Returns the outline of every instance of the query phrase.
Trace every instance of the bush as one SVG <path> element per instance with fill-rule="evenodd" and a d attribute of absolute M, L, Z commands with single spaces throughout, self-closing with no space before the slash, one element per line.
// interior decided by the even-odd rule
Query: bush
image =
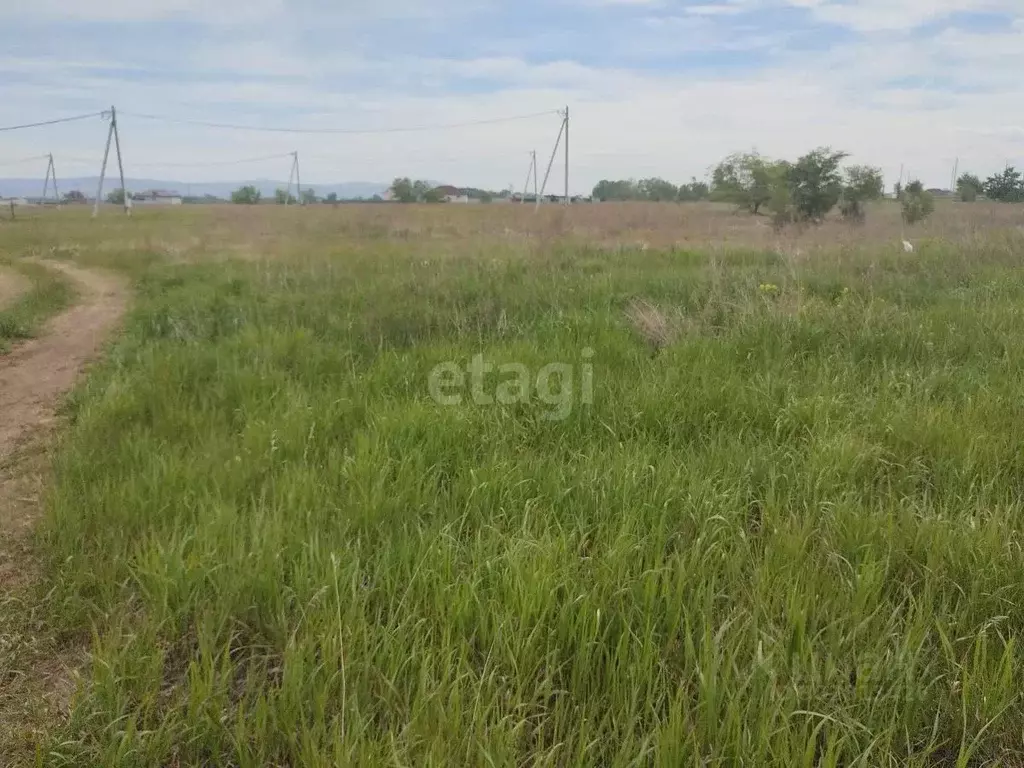
<path fill-rule="evenodd" d="M 247 185 L 239 188 L 231 193 L 231 202 L 237 204 L 247 204 L 251 205 L 260 203 L 261 193 L 255 186 Z"/>
<path fill-rule="evenodd" d="M 845 220 L 855 223 L 863 223 L 865 219 L 865 203 L 882 197 L 884 189 L 884 184 L 881 170 L 870 166 L 852 166 L 846 170 L 846 181 L 844 185 L 840 202 L 840 212 Z"/>
<path fill-rule="evenodd" d="M 915 224 L 928 218 L 934 211 L 935 203 L 933 195 L 925 190 L 921 181 L 915 181 L 906 185 L 901 200 L 903 220 L 908 224 Z"/>

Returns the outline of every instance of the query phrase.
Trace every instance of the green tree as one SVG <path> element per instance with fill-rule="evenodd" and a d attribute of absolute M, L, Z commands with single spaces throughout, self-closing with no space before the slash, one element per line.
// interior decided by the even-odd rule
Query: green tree
<path fill-rule="evenodd" d="M 125 193 L 123 189 L 117 188 L 108 193 L 106 200 L 108 203 L 120 205 L 124 204 L 125 198 Z"/>
<path fill-rule="evenodd" d="M 899 181 L 894 184 L 894 196 L 896 200 L 901 200 L 903 195 L 903 187 L 902 182 Z"/>
<path fill-rule="evenodd" d="M 842 162 L 848 155 L 840 151 L 834 151 L 828 147 L 821 147 L 801 157 L 788 169 L 787 178 L 792 203 L 796 216 L 803 220 L 820 221 L 834 208 L 841 198 L 845 186 L 840 166 Z"/>
<path fill-rule="evenodd" d="M 592 194 L 593 199 L 603 202 L 608 201 L 625 201 L 638 199 L 639 195 L 638 186 L 636 182 L 632 180 L 601 180 L 594 188 Z"/>
<path fill-rule="evenodd" d="M 881 169 L 864 165 L 856 165 L 847 168 L 845 173 L 846 179 L 841 193 L 840 208 L 843 217 L 850 221 L 857 222 L 863 222 L 865 218 L 865 203 L 879 199 L 884 195 L 884 183 Z"/>
<path fill-rule="evenodd" d="M 977 175 L 968 173 L 964 173 L 957 179 L 957 192 L 961 201 L 966 202 L 975 202 L 980 194 L 984 191 L 984 184 Z"/>
<path fill-rule="evenodd" d="M 680 185 L 678 190 L 677 199 L 681 202 L 691 202 L 705 200 L 710 196 L 710 186 L 705 182 L 699 181 L 693 176 L 690 182 Z"/>
<path fill-rule="evenodd" d="M 315 204 L 318 200 L 315 190 L 311 188 L 307 188 L 301 192 L 301 196 L 303 204 Z"/>
<path fill-rule="evenodd" d="M 1024 181 L 1021 173 L 1011 166 L 1006 168 L 1003 173 L 993 175 L 985 182 L 984 191 L 987 197 L 993 200 L 1010 203 L 1015 202 L 1024 202 Z"/>
<path fill-rule="evenodd" d="M 711 199 L 719 201 L 732 203 L 755 214 L 772 199 L 774 186 L 784 181 L 785 164 L 771 161 L 755 153 L 740 153 L 729 156 L 718 165 L 712 173 Z"/>
<path fill-rule="evenodd" d="M 672 183 L 660 178 L 654 177 L 639 181 L 636 187 L 637 197 L 642 200 L 654 202 L 673 201 L 677 199 L 679 189 Z"/>
<path fill-rule="evenodd" d="M 903 191 L 902 200 L 902 213 L 904 221 L 908 224 L 915 224 L 928 218 L 934 210 L 935 205 L 934 196 L 925 190 L 922 182 L 916 180 L 908 183 Z"/>
<path fill-rule="evenodd" d="M 231 201 L 236 204 L 259 204 L 261 197 L 261 193 L 255 186 L 247 185 L 239 188 L 231 193 Z"/>
<path fill-rule="evenodd" d="M 64 195 L 64 202 L 69 203 L 86 203 L 86 196 L 79 190 L 72 190 Z"/>
<path fill-rule="evenodd" d="M 395 179 L 389 189 L 392 199 L 396 200 L 403 203 L 410 203 L 415 202 L 417 198 L 413 183 L 408 177 Z"/>
<path fill-rule="evenodd" d="M 296 200 L 295 196 L 291 194 L 288 190 L 281 188 L 277 188 L 275 191 L 275 202 L 281 205 L 286 204 L 294 204 Z"/>
<path fill-rule="evenodd" d="M 337 204 L 338 200 L 338 196 L 336 192 L 331 192 L 325 197 L 325 202 L 332 204 Z"/>

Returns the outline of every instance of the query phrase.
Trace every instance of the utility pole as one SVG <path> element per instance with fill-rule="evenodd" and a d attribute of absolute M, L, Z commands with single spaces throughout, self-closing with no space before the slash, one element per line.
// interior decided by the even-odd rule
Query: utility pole
<path fill-rule="evenodd" d="M 527 191 L 529 187 L 529 183 L 532 173 L 534 180 L 534 193 L 536 199 L 536 152 L 534 149 L 531 153 L 531 162 L 527 172 L 526 178 L 523 191 L 521 203 L 525 205 Z"/>
<path fill-rule="evenodd" d="M 53 184 L 55 199 L 57 205 L 59 208 L 61 201 L 57 184 L 56 173 L 52 152 L 49 156 L 49 162 L 50 172 Z"/>
<path fill-rule="evenodd" d="M 566 106 L 564 114 L 565 142 L 565 187 L 564 191 L 565 195 L 565 204 L 570 206 L 569 179 L 569 107 Z"/>
<path fill-rule="evenodd" d="M 99 212 L 99 208 L 102 200 L 103 187 L 110 148 L 113 136 L 113 121 L 109 129 L 100 173 L 98 186 L 92 214 L 92 218 L 96 218 Z"/>
<path fill-rule="evenodd" d="M 544 194 L 551 170 L 563 135 L 567 130 L 567 116 L 563 114 L 563 119 L 561 123 L 560 128 L 546 171 L 537 201 L 537 207 L 539 208 L 541 198 Z"/>
<path fill-rule="evenodd" d="M 103 187 L 112 139 L 115 144 L 117 155 L 124 209 L 127 215 L 131 216 L 131 202 L 128 192 L 125 187 L 122 158 L 118 133 L 115 109 L 112 105 L 110 112 L 110 124 L 102 163 L 97 192 L 92 215 L 93 218 L 97 217 L 102 199 Z"/>
<path fill-rule="evenodd" d="M 48 157 L 48 161 L 45 179 L 44 180 L 44 185 L 41 198 L 45 205 L 45 202 L 49 185 L 50 175 L 52 164 L 52 153 Z"/>
<path fill-rule="evenodd" d="M 533 192 L 536 201 L 538 198 L 538 171 L 536 159 L 536 150 L 532 151 L 533 159 Z"/>
<path fill-rule="evenodd" d="M 295 150 L 294 155 L 297 199 L 298 199 L 301 206 L 306 204 L 302 195 L 299 159 L 298 152 Z"/>
<path fill-rule="evenodd" d="M 117 156 L 123 201 L 124 208 L 126 215 L 131 216 L 131 199 L 125 184 L 122 157 L 119 140 L 119 135 L 115 107 L 111 105 L 111 125 L 114 137 L 115 145 Z"/>

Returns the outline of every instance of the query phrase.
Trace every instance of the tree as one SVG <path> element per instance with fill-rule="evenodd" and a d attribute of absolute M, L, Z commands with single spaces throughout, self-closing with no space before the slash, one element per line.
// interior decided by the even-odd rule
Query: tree
<path fill-rule="evenodd" d="M 899 181 L 894 184 L 894 196 L 896 200 L 901 200 L 903 195 L 903 187 L 902 182 Z"/>
<path fill-rule="evenodd" d="M 64 195 L 64 202 L 69 203 L 86 203 L 86 196 L 79 190 L 72 190 Z"/>
<path fill-rule="evenodd" d="M 975 202 L 977 198 L 984 190 L 984 184 L 977 175 L 967 173 L 963 173 L 957 181 L 957 191 L 961 201 L 966 202 Z"/>
<path fill-rule="evenodd" d="M 336 192 L 331 192 L 325 197 L 325 202 L 332 204 L 338 204 L 338 196 Z"/>
<path fill-rule="evenodd" d="M 772 187 L 782 181 L 786 164 L 771 161 L 755 153 L 742 153 L 729 156 L 716 167 L 712 174 L 712 199 L 732 203 L 755 214 L 772 198 Z"/>
<path fill-rule="evenodd" d="M 255 186 L 247 185 L 239 188 L 231 193 L 231 202 L 237 204 L 247 204 L 251 205 L 260 203 L 261 193 Z"/>
<path fill-rule="evenodd" d="M 304 204 L 315 204 L 318 199 L 314 189 L 310 188 L 301 191 L 301 199 Z"/>
<path fill-rule="evenodd" d="M 125 198 L 125 193 L 123 189 L 119 188 L 110 192 L 107 196 L 106 200 L 108 203 L 121 205 L 124 204 Z"/>
<path fill-rule="evenodd" d="M 654 202 L 671 201 L 677 200 L 678 192 L 678 188 L 672 183 L 660 178 L 655 177 L 641 180 L 636 186 L 637 197 L 642 200 Z"/>
<path fill-rule="evenodd" d="M 693 176 L 690 182 L 682 184 L 678 189 L 677 199 L 681 202 L 689 202 L 705 200 L 710 196 L 710 186 L 705 182 L 699 181 Z"/>
<path fill-rule="evenodd" d="M 392 198 L 403 203 L 410 203 L 415 202 L 417 198 L 413 183 L 407 176 L 403 178 L 396 178 L 389 189 Z"/>
<path fill-rule="evenodd" d="M 985 183 L 984 188 L 985 195 L 990 199 L 1002 202 L 1024 202 L 1024 183 L 1021 173 L 1011 166 L 1005 169 L 1003 173 L 991 176 Z"/>
<path fill-rule="evenodd" d="M 863 165 L 857 165 L 847 168 L 845 173 L 846 177 L 841 196 L 840 209 L 843 217 L 850 221 L 859 223 L 865 220 L 864 203 L 879 199 L 884 195 L 884 183 L 882 173 L 879 168 Z"/>
<path fill-rule="evenodd" d="M 638 186 L 636 182 L 632 180 L 601 180 L 594 188 L 592 194 L 593 198 L 599 201 L 621 201 L 636 200 L 639 195 Z"/>
<path fill-rule="evenodd" d="M 797 217 L 804 220 L 821 221 L 840 200 L 844 187 L 840 166 L 842 162 L 848 155 L 844 152 L 832 150 L 828 147 L 820 147 L 798 159 L 788 170 L 787 179 L 793 207 Z"/>
<path fill-rule="evenodd" d="M 296 200 L 295 196 L 290 193 L 290 191 L 282 188 L 277 188 L 275 191 L 275 202 L 278 204 L 294 204 Z"/>
<path fill-rule="evenodd" d="M 934 210 L 935 203 L 933 195 L 925 190 L 922 182 L 915 180 L 907 184 L 902 195 L 902 213 L 904 221 L 908 224 L 913 224 L 925 220 Z"/>

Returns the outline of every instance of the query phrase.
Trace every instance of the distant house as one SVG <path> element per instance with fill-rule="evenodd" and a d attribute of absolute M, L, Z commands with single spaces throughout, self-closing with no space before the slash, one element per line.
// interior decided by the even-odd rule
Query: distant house
<path fill-rule="evenodd" d="M 437 186 L 433 191 L 445 202 L 450 203 L 467 204 L 480 202 L 479 199 L 471 197 L 467 190 L 448 185 Z"/>
<path fill-rule="evenodd" d="M 177 192 L 165 190 L 146 190 L 148 191 L 132 194 L 132 204 L 151 205 L 180 205 L 184 202 L 182 196 Z"/>

